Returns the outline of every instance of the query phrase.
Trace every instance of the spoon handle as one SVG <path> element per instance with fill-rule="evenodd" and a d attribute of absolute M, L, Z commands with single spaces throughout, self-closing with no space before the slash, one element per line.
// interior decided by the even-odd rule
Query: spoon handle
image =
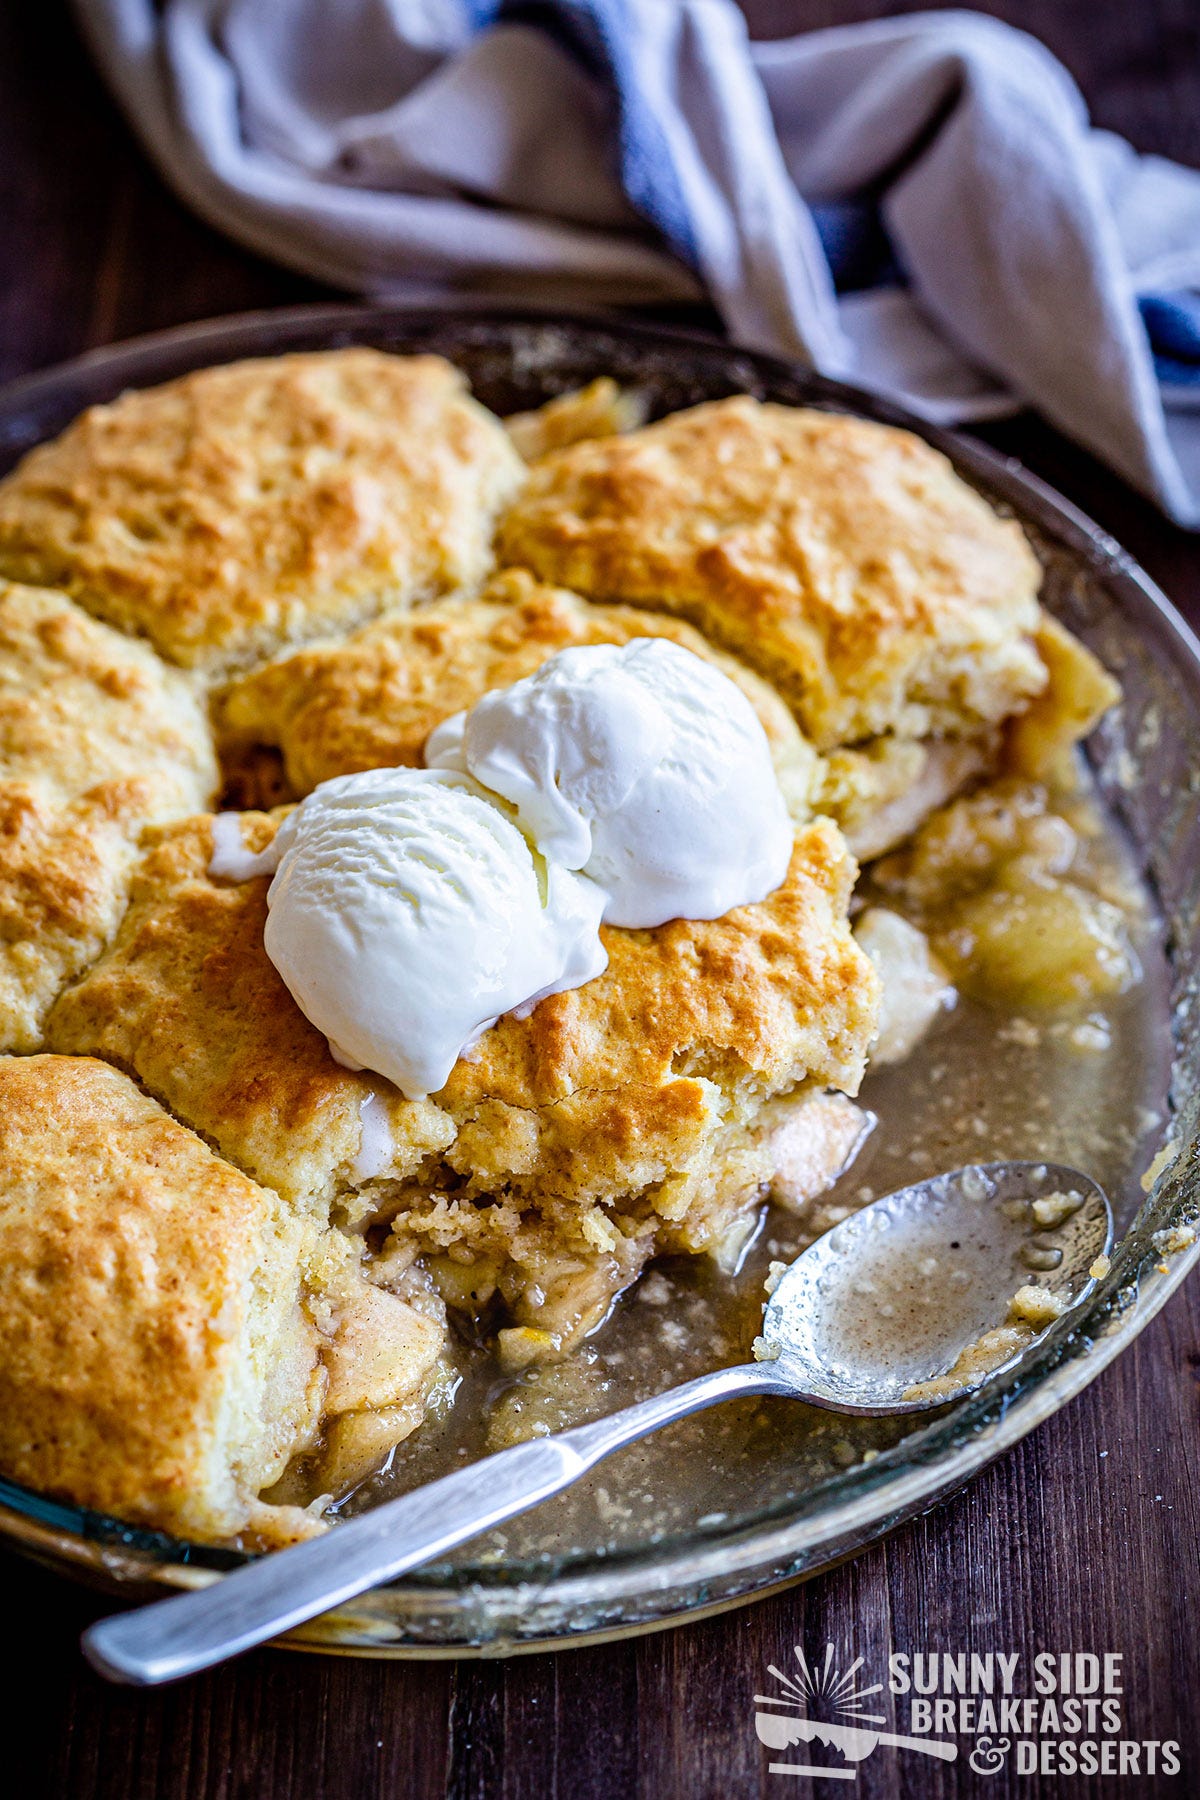
<path fill-rule="evenodd" d="M 769 1362 L 717 1370 L 588 1425 L 515 1445 L 391 1501 L 304 1543 L 255 1559 L 204 1588 L 104 1619 L 85 1631 L 82 1648 L 95 1669 L 112 1680 L 144 1687 L 189 1675 L 245 1651 L 433 1558 L 570 1486 L 605 1456 L 670 1422 L 724 1400 L 742 1395 L 790 1392 Z"/>

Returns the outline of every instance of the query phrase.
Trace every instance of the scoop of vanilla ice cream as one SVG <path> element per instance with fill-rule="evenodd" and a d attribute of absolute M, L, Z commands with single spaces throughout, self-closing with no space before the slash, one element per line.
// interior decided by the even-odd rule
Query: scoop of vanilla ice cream
<path fill-rule="evenodd" d="M 605 896 L 589 879 L 541 858 L 503 807 L 468 775 L 453 771 L 387 768 L 330 780 L 315 789 L 281 826 L 272 848 L 277 867 L 268 895 L 265 949 L 305 1016 L 326 1036 L 338 1061 L 382 1073 L 412 1099 L 442 1088 L 460 1054 L 503 1013 L 595 977 L 608 961 L 597 933 Z"/>
<path fill-rule="evenodd" d="M 570 648 L 553 656 L 529 677 L 484 696 L 469 712 L 457 714 L 434 730 L 426 744 L 426 765 L 466 772 L 514 806 L 524 828 L 546 857 L 587 874 L 607 895 L 604 918 L 616 926 L 645 929 L 675 918 L 712 919 L 739 905 L 760 901 L 783 882 L 790 859 L 794 835 L 762 725 L 743 691 L 710 663 L 669 639 L 643 638 L 625 644 Z"/>

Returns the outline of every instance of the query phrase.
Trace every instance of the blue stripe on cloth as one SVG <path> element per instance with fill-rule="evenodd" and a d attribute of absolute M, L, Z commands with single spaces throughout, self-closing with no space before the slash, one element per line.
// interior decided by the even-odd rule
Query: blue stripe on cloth
<path fill-rule="evenodd" d="M 885 230 L 879 208 L 871 202 L 847 201 L 810 202 L 810 210 L 838 292 L 852 292 L 888 286 L 904 286 L 905 279 Z"/>
<path fill-rule="evenodd" d="M 1200 291 L 1179 290 L 1174 292 L 1142 296 L 1139 301 L 1140 312 L 1148 334 L 1159 380 L 1173 385 L 1200 386 Z"/>
<path fill-rule="evenodd" d="M 618 152 L 622 188 L 633 207 L 658 229 L 673 252 L 694 269 L 699 259 L 689 208 L 666 135 L 639 78 L 635 53 L 637 30 L 626 0 L 496 0 L 488 22 L 524 23 L 543 28 L 616 96 L 618 119 Z M 490 9 L 480 0 L 471 0 L 475 18 Z"/>

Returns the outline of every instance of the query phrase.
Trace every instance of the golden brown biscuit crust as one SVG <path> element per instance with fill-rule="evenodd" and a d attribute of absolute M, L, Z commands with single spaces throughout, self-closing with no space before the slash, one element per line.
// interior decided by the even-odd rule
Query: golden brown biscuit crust
<path fill-rule="evenodd" d="M 656 1105 L 606 1104 L 638 1090 L 665 1098 L 673 1089 L 729 1073 L 770 1095 L 808 1079 L 854 1093 L 862 1076 L 866 1026 L 873 1030 L 876 980 L 849 930 L 846 913 L 856 868 L 836 827 L 822 819 L 798 832 L 790 869 L 783 884 L 759 904 L 740 907 L 712 921 L 677 920 L 648 931 L 603 928 L 609 968 L 594 981 L 543 1000 L 525 1020 L 509 1015 L 483 1037 L 470 1059 L 460 1059 L 438 1099 L 457 1114 L 493 1099 L 518 1109 L 555 1106 L 603 1096 L 617 1136 L 655 1133 Z"/>
<path fill-rule="evenodd" d="M 559 650 L 579 645 L 624 644 L 637 637 L 664 636 L 716 665 L 745 691 L 765 728 L 781 784 L 797 817 L 804 817 L 817 762 L 785 704 L 763 679 L 713 647 L 685 622 L 629 608 L 592 605 L 572 593 L 539 583 L 528 571 L 511 569 L 494 576 L 477 599 L 451 598 L 365 627 L 343 643 L 314 645 L 236 679 L 215 704 L 217 731 L 235 746 L 239 740 L 281 747 L 290 788 L 297 799 L 328 778 L 376 767 L 422 765 L 425 742 L 433 728 L 453 713 L 470 707 L 486 692 L 526 677 Z"/>
<path fill-rule="evenodd" d="M 56 807 L 28 782 L 0 782 L 0 1048 L 29 1051 L 39 1047 L 46 1013 L 62 986 L 92 963 L 110 939 L 121 917 L 141 820 L 151 800 L 147 783 L 105 782 L 81 799 Z"/>
<path fill-rule="evenodd" d="M 1017 523 L 1003 519 L 955 474 L 947 459 L 908 432 L 841 415 L 756 402 L 745 396 L 695 407 L 626 436 L 575 444 L 535 464 L 524 492 L 500 524 L 500 556 L 598 600 L 659 608 L 684 616 L 773 681 L 821 750 L 891 732 L 911 739 L 935 732 L 971 733 L 1021 708 L 1045 683 L 1045 672 L 1030 639 L 1037 627 L 1038 565 Z"/>
<path fill-rule="evenodd" d="M 0 582 L 0 1049 L 35 1050 L 47 1009 L 62 986 L 97 957 L 120 918 L 140 832 L 146 824 L 193 811 L 210 800 L 218 776 L 207 720 L 188 677 L 165 667 L 153 652 L 92 619 L 61 594 Z"/>
<path fill-rule="evenodd" d="M 274 1479 L 313 1424 L 318 1339 L 299 1306 L 300 1232 L 273 1197 L 222 1161 L 116 1071 L 89 1058 L 0 1058 L 0 1380 L 0 1467 L 14 1480 L 135 1522 L 202 1537 L 222 1537 L 240 1528 L 260 1487 Z"/>
<path fill-rule="evenodd" d="M 74 799 L 104 781 L 153 776 L 157 807 L 147 817 L 161 819 L 205 805 L 215 789 L 217 771 L 204 706 L 190 679 L 162 663 L 152 650 L 88 616 L 61 593 L 0 581 L 0 780 L 32 780 L 59 799 Z"/>
<path fill-rule="evenodd" d="M 325 1040 L 300 1013 L 262 947 L 267 879 L 234 885 L 209 878 L 213 821 L 203 816 L 157 832 L 132 882 L 129 908 L 109 954 L 59 1002 L 47 1025 L 47 1042 L 54 1049 L 100 1055 L 135 1073 L 146 1088 L 240 1167 L 297 1203 L 312 1205 L 323 1218 L 336 1194 L 381 1176 L 404 1177 L 447 1140 L 448 1126 L 435 1106 L 406 1102 L 383 1081 L 342 1069 L 330 1057 Z M 372 1175 L 355 1174 L 366 1131 L 363 1107 L 382 1105 L 391 1121 L 395 1157 Z M 258 849 L 275 835 L 272 820 L 246 814 L 247 840 Z"/>
<path fill-rule="evenodd" d="M 328 628 L 348 629 L 375 614 L 481 579 L 489 565 L 492 521 L 522 480 L 521 462 L 499 422 L 469 398 L 462 375 L 439 357 L 392 357 L 366 348 L 242 361 L 202 371 L 84 412 L 57 441 L 35 448 L 0 487 L 0 573 L 65 589 L 92 613 L 144 637 L 175 663 L 208 669 L 235 667 Z"/>

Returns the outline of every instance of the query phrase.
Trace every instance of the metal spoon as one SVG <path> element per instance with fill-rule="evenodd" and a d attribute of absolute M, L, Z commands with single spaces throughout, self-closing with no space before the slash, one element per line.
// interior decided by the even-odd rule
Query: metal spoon
<path fill-rule="evenodd" d="M 1044 1331 L 993 1369 L 977 1369 L 951 1391 L 913 1396 L 908 1390 L 950 1369 L 961 1351 L 1004 1321 L 1010 1299 L 1024 1283 L 1047 1289 L 1072 1310 L 1096 1287 L 1091 1267 L 1111 1246 L 1112 1218 L 1106 1195 L 1089 1177 L 1057 1165 L 997 1162 L 958 1170 L 898 1191 L 858 1211 L 812 1244 L 774 1283 L 753 1363 L 715 1371 L 593 1423 L 513 1446 L 332 1528 L 322 1536 L 254 1560 L 209 1586 L 106 1619 L 86 1631 L 82 1646 L 93 1667 L 113 1680 L 144 1686 L 177 1679 L 232 1657 L 461 1544 L 568 1487 L 606 1456 L 673 1421 L 723 1400 L 750 1395 L 788 1396 L 843 1413 L 867 1415 L 921 1413 L 1015 1365 Z"/>

